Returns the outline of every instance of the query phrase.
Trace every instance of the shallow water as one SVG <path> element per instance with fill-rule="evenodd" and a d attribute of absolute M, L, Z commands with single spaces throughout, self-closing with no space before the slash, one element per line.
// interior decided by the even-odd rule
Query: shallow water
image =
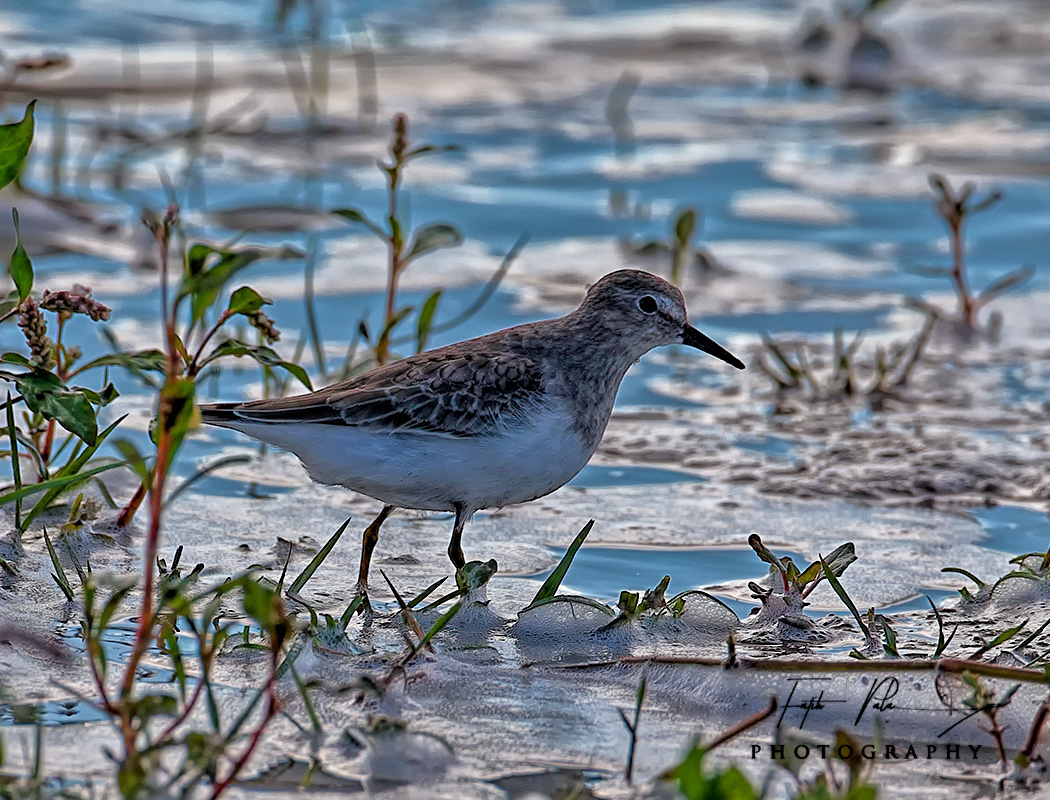
<path fill-rule="evenodd" d="M 598 521 L 563 582 L 563 589 L 613 605 L 622 590 L 643 591 L 671 575 L 670 593 L 706 588 L 744 620 L 756 606 L 746 582 L 766 580 L 767 568 L 745 544 L 751 531 L 802 566 L 845 541 L 857 541 L 859 559 L 842 580 L 859 604 L 896 617 L 915 649 L 936 639 L 925 596 L 961 619 L 955 588 L 967 582 L 939 568 L 959 565 L 990 581 L 1009 570 L 1008 558 L 1050 546 L 1045 465 L 1050 329 L 1043 313 L 1050 281 L 1046 264 L 1050 100 L 1038 88 L 1047 48 L 1004 53 L 1002 67 L 970 46 L 967 30 L 984 31 L 979 4 L 964 4 L 958 27 L 938 18 L 934 5 L 918 2 L 886 19 L 889 30 L 926 54 L 896 92 L 882 97 L 800 85 L 787 39 L 802 17 L 796 3 L 573 2 L 365 3 L 339 9 L 323 23 L 326 40 L 343 49 L 364 19 L 379 63 L 379 129 L 359 117 L 352 62 L 334 58 L 326 114 L 337 133 L 311 141 L 273 45 L 303 43 L 307 21 L 300 10 L 279 38 L 267 9 L 195 0 L 160 15 L 131 14 L 125 0 L 111 0 L 86 13 L 68 13 L 61 2 L 26 4 L 4 18 L 5 50 L 69 49 L 74 65 L 65 75 L 19 78 L 4 115 L 14 118 L 19 90 L 42 89 L 34 156 L 25 180 L 41 192 L 51 185 L 54 122 L 64 120 L 69 139 L 62 191 L 116 224 L 115 232 L 85 225 L 70 241 L 55 242 L 64 224 L 27 214 L 29 199 L 17 199 L 40 288 L 86 282 L 115 310 L 110 328 L 127 348 L 158 344 L 156 273 L 129 269 L 141 207 L 167 203 L 157 166 L 173 176 L 191 235 L 223 242 L 241 233 L 230 219 L 258 223 L 245 242 L 293 245 L 316 256 L 315 306 L 330 368 L 341 363 L 360 322 L 377 327 L 384 279 L 382 251 L 350 226 L 274 231 L 243 205 L 272 204 L 304 215 L 350 204 L 378 215 L 385 192 L 374 161 L 385 149 L 385 119 L 398 109 L 410 112 L 413 139 L 463 148 L 409 168 L 407 200 L 413 221 L 450 220 L 465 233 L 465 246 L 422 259 L 406 275 L 400 301 L 415 306 L 443 285 L 438 323 L 466 310 L 521 232 L 531 239 L 501 287 L 469 322 L 431 338 L 433 346 L 565 312 L 597 276 L 625 265 L 666 272 L 667 254 L 639 258 L 622 244 L 667 239 L 673 214 L 689 204 L 702 210 L 699 244 L 729 271 L 707 275 L 690 266 L 683 282 L 694 323 L 750 363 L 743 376 L 695 353 L 649 353 L 627 374 L 603 448 L 568 487 L 527 507 L 478 516 L 465 538 L 469 556 L 501 563 L 489 591 L 502 625 L 470 659 L 503 711 L 487 717 L 480 694 L 474 713 L 507 725 L 500 735 L 458 731 L 445 692 L 457 666 L 440 662 L 423 688 L 422 724 L 462 737 L 463 775 L 491 774 L 503 744 L 530 731 L 510 713 L 529 712 L 552 734 L 516 760 L 620 770 L 621 734 L 613 706 L 630 706 L 635 675 L 586 684 L 546 674 L 522 695 L 510 665 L 522 656 L 505 632 L 589 516 Z M 755 363 L 761 335 L 815 344 L 815 362 L 828 362 L 832 332 L 866 332 L 863 354 L 914 335 L 921 317 L 903 309 L 903 297 L 924 296 L 951 310 L 949 284 L 913 274 L 914 267 L 947 263 L 946 239 L 925 182 L 931 170 L 1003 190 L 1004 198 L 967 228 L 969 277 L 976 288 L 1027 262 L 1039 266 L 1033 279 L 994 305 L 1004 312 L 1003 347 L 966 347 L 938 337 L 901 406 L 882 411 L 855 403 L 799 403 L 786 413 Z M 350 512 L 361 521 L 375 505 L 346 493 L 313 488 L 288 458 L 268 456 L 200 479 L 172 508 L 170 537 L 218 578 L 255 563 L 276 580 L 275 538 L 307 543 L 293 554 L 297 566 Z M 158 133 L 188 125 L 198 58 L 212 61 L 211 115 L 247 96 L 260 105 L 261 130 L 207 136 L 195 156 L 180 138 L 133 154 L 118 140 L 94 153 L 83 182 L 74 176 L 97 124 L 116 122 Z M 443 574 L 448 518 L 403 516 L 388 524 L 376 556 L 398 585 L 421 588 Z M 276 300 L 271 309 L 289 356 L 307 327 L 301 261 L 255 264 L 239 276 Z M 63 695 L 0 706 L 0 726 L 93 724 L 100 713 Z M 649 754 L 645 774 L 658 773 L 695 727 L 688 713 L 737 719 L 746 703 L 708 698 L 680 715 L 671 699 L 662 710 L 673 732 Z M 259 457 L 253 443 L 228 430 L 206 430 L 188 438 L 177 466 L 182 477 L 227 454 Z M 356 557 L 356 534 L 340 545 L 312 587 L 321 607 L 339 613 Z M 837 638 L 812 655 L 838 658 L 860 643 L 840 600 L 822 585 L 805 614 L 818 622 L 834 612 Z M 123 396 L 104 415 L 130 414 L 127 435 L 146 451 L 151 397 L 135 379 L 113 374 Z M 259 369 L 241 363 L 203 384 L 209 400 L 257 396 Z M 605 116 L 611 90 L 625 69 L 641 77 L 626 107 L 634 137 L 618 143 Z M 34 595 L 17 598 L 19 613 L 32 613 L 54 590 L 36 540 L 32 541 Z M 1019 616 L 1000 608 L 960 634 L 970 652 Z M 134 570 L 134 550 L 106 545 L 92 555 L 100 569 Z M 97 329 L 76 319 L 68 332 L 89 357 L 109 351 Z M 76 88 L 102 76 L 129 90 L 115 99 Z M 580 751 L 581 731 L 601 728 L 602 756 Z M 989 77 L 970 86 L 956 80 L 960 63 Z M 109 645 L 117 661 L 126 650 L 130 620 Z M 127 162 L 129 189 L 112 185 L 114 163 Z M 0 327 L 0 346 L 21 347 L 19 330 Z M 56 623 L 70 651 L 79 655 L 75 627 Z M 558 702 L 586 694 L 575 717 Z M 1045 26 L 1046 11 L 1012 3 Z M 923 25 L 944 35 L 927 48 Z M 171 674 L 158 670 L 146 680 L 167 684 Z M 309 346 L 303 359 L 321 383 Z"/>

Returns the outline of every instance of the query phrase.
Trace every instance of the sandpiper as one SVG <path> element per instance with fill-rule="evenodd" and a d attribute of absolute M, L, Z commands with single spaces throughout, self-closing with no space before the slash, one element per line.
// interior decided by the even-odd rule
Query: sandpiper
<path fill-rule="evenodd" d="M 347 487 L 385 503 L 381 512 L 365 530 L 357 591 L 366 595 L 370 559 L 383 523 L 395 508 L 454 512 L 455 518 L 448 554 L 457 570 L 466 563 L 460 542 L 464 526 L 476 510 L 501 507 L 542 497 L 567 483 L 586 465 L 604 434 L 621 380 L 634 362 L 656 346 L 680 343 L 702 350 L 742 370 L 746 366 L 727 350 L 689 324 L 681 290 L 657 276 L 639 270 L 621 270 L 606 275 L 591 287 L 580 306 L 564 317 L 521 325 L 422 353 L 380 367 L 309 394 L 285 398 L 202 406 L 203 421 L 236 430 L 296 454 L 314 480 Z"/>

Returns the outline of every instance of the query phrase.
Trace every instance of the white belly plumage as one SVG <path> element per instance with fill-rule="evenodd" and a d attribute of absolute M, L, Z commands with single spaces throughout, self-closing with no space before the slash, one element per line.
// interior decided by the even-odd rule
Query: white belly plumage
<path fill-rule="evenodd" d="M 229 425 L 249 435 L 296 454 L 312 478 L 322 483 L 342 485 L 397 507 L 425 510 L 452 510 L 457 503 L 466 506 L 470 511 L 528 501 L 547 494 L 569 481 L 582 469 L 592 454 L 563 412 L 550 410 L 529 415 L 528 422 L 488 436 L 459 437 L 410 431 L 390 432 L 365 428 L 327 424 L 273 424 L 239 423 Z"/>

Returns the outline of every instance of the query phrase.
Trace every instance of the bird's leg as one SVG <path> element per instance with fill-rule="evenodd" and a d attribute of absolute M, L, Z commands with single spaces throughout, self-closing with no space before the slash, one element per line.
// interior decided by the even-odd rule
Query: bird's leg
<path fill-rule="evenodd" d="M 448 554 L 451 561 L 458 570 L 464 566 L 465 560 L 461 545 L 461 539 L 464 526 L 471 515 L 464 506 L 457 504 L 455 507 L 455 519 L 454 526 L 448 550 Z"/>
<path fill-rule="evenodd" d="M 378 541 L 380 528 L 384 522 L 394 510 L 394 506 L 386 505 L 364 531 L 363 536 L 362 551 L 356 595 L 363 597 L 363 609 L 370 612 L 371 608 L 368 600 L 367 591 L 368 574 L 372 553 Z"/>

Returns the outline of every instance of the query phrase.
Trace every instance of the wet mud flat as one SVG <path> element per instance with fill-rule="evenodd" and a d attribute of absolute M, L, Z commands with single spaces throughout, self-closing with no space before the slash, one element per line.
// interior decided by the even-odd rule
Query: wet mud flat
<path fill-rule="evenodd" d="M 116 309 L 113 327 L 128 346 L 153 346 L 161 334 L 152 312 L 157 277 L 136 224 L 143 204 L 164 205 L 157 164 L 185 183 L 187 223 L 201 236 L 245 231 L 263 241 L 316 247 L 313 286 L 334 359 L 342 356 L 358 311 L 378 304 L 383 248 L 332 223 L 324 208 L 381 202 L 373 161 L 387 144 L 383 117 L 402 109 L 427 136 L 465 147 L 414 172 L 413 214 L 459 222 L 468 241 L 404 275 L 406 291 L 461 290 L 467 304 L 528 220 L 532 239 L 505 278 L 493 306 L 447 340 L 568 310 L 597 276 L 625 265 L 667 271 L 669 223 L 683 202 L 702 208 L 701 257 L 687 267 L 683 284 L 691 315 L 750 364 L 744 375 L 726 375 L 680 352 L 654 352 L 633 369 L 595 462 L 571 485 L 529 505 L 479 514 L 465 534 L 467 558 L 499 565 L 422 654 L 397 671 L 409 631 L 385 582 L 373 580 L 376 620 L 351 619 L 344 635 L 320 631 L 309 610 L 338 617 L 352 600 L 359 530 L 378 509 L 367 497 L 311 484 L 290 455 L 258 452 L 233 433 L 194 431 L 180 467 L 185 475 L 220 456 L 249 456 L 249 463 L 216 470 L 173 503 L 165 522 L 163 558 L 204 565 L 196 581 L 209 586 L 249 569 L 272 584 L 301 572 L 348 515 L 354 521 L 295 601 L 297 677 L 282 675 L 277 691 L 283 705 L 231 796 L 301 796 L 300 790 L 427 798 L 675 796 L 660 774 L 680 762 L 695 736 L 708 741 L 779 700 L 775 714 L 712 752 L 710 766 L 737 765 L 772 797 L 791 797 L 795 784 L 770 748 L 811 747 L 804 776 L 824 768 L 817 749 L 843 728 L 878 750 L 871 779 L 885 796 L 987 796 L 1002 776 L 994 741 L 963 703 L 973 689 L 933 656 L 983 660 L 982 686 L 1002 696 L 1021 686 L 997 715 L 1010 755 L 1022 750 L 1046 690 L 1027 673 L 1045 661 L 1048 578 L 1044 561 L 1009 559 L 1047 549 L 1050 322 L 1045 271 L 990 306 L 1003 314 L 998 340 L 961 341 L 948 318 L 936 325 L 908 381 L 891 392 L 824 397 L 835 362 L 834 331 L 866 331 L 854 364 L 860 388 L 876 381 L 878 352 L 914 339 L 926 316 L 904 299 L 919 296 L 952 315 L 956 298 L 905 268 L 947 257 L 926 177 L 931 170 L 1002 187 L 1007 198 L 970 227 L 971 277 L 984 286 L 1005 268 L 1044 257 L 1047 162 L 1045 71 L 1050 19 L 1037 3 L 1009 3 L 1009 14 L 975 3 L 908 2 L 880 23 L 895 51 L 889 95 L 840 93 L 850 67 L 838 43 L 816 54 L 798 48 L 803 16 L 797 7 L 670 9 L 650 16 L 546 25 L 541 16 L 491 17 L 455 49 L 425 44 L 373 52 L 379 113 L 368 112 L 361 53 L 327 52 L 325 91 L 271 52 L 142 48 L 135 63 L 86 47 L 63 73 L 19 76 L 11 96 L 42 97 L 43 127 L 66 114 L 67 151 L 83 154 L 65 173 L 76 203 L 17 196 L 24 238 L 46 280 L 87 282 Z M 6 773 L 30 771 L 39 721 L 48 771 L 76 792 L 112 790 L 113 766 L 103 752 L 120 744 L 97 706 L 79 633 L 79 609 L 57 590 L 42 528 L 2 542 L 0 655 Z M 374 562 L 407 599 L 443 577 L 450 518 L 402 513 L 386 525 Z M 77 562 L 114 577 L 141 572 L 142 527 L 116 531 L 101 494 L 99 516 L 55 538 L 72 584 Z M 839 581 L 868 627 L 863 630 L 826 579 L 800 599 L 748 541 L 751 536 L 802 569 L 850 541 L 857 557 Z M 235 719 L 266 678 L 260 651 L 229 642 L 213 677 L 219 714 Z M 302 270 L 261 263 L 252 284 L 276 301 L 274 317 L 290 331 L 304 329 Z M 757 364 L 778 366 L 760 334 L 767 333 L 795 361 L 800 349 L 821 384 L 781 388 Z M 596 523 L 561 582 L 562 601 L 527 609 L 576 533 L 592 518 Z M 145 438 L 154 398 L 131 385 L 108 412 Z M 255 372 L 224 372 L 212 389 L 223 400 L 259 393 Z M 128 595 L 110 645 L 118 663 L 134 635 L 135 593 Z M 623 778 L 631 738 L 618 710 L 631 714 L 645 680 L 631 786 Z M 141 676 L 149 685 L 171 686 L 170 664 L 154 649 Z M 611 101 L 625 69 L 640 80 L 623 109 Z M 131 475 L 105 480 L 114 498 L 134 491 Z M 416 615 L 424 630 L 455 601 Z M 807 92 L 796 81 L 813 71 L 826 85 Z M 61 507 L 45 520 L 53 533 L 67 520 Z M 38 140 L 42 152 L 55 152 L 58 135 Z M 325 111 L 302 114 L 310 95 Z M 206 726 L 203 709 L 186 724 Z"/>

